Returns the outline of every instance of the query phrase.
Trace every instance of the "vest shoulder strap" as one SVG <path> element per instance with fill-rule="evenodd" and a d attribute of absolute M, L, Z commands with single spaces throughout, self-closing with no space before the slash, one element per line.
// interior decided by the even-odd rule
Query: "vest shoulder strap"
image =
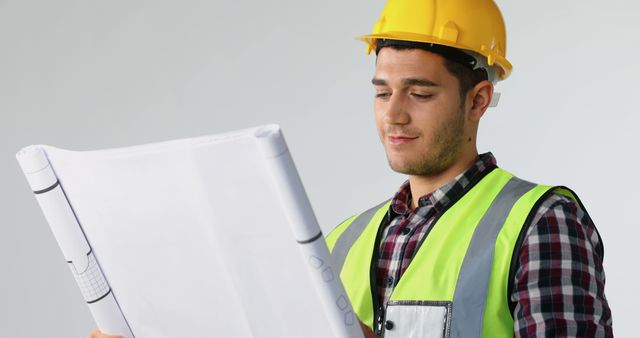
<path fill-rule="evenodd" d="M 390 204 L 390 200 L 387 200 L 367 210 L 348 219 L 336 227 L 328 236 L 327 241 L 331 254 L 331 258 L 335 271 L 341 271 L 349 251 L 355 242 L 360 236 L 375 215 L 387 212 Z"/>

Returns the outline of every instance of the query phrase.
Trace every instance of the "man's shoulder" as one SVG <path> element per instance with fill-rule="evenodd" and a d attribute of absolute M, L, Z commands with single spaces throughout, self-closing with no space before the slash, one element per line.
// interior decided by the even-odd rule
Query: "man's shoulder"
<path fill-rule="evenodd" d="M 570 245 L 576 241 L 584 241 L 599 255 L 603 255 L 603 244 L 597 229 L 594 223 L 583 204 L 574 192 L 565 187 L 555 187 L 547 194 L 541 197 L 537 204 L 537 207 L 532 210 L 529 224 L 525 224 L 527 227 L 523 247 L 530 243 L 554 245 L 559 243 L 564 245 L 568 244 Z"/>
<path fill-rule="evenodd" d="M 340 236 L 356 219 L 361 217 L 370 219 L 377 213 L 381 212 L 385 212 L 389 209 L 390 200 L 386 200 L 362 211 L 352 215 L 335 226 L 329 233 L 326 237 L 326 241 L 330 248 L 332 247 Z"/>
<path fill-rule="evenodd" d="M 579 197 L 578 194 L 568 187 L 563 185 L 551 185 L 543 183 L 538 183 L 534 182 L 514 176 L 516 178 L 538 187 L 542 187 L 546 188 L 533 205 L 529 219 L 529 224 L 536 224 L 544 215 L 555 211 L 556 213 L 560 212 L 560 214 L 572 214 L 577 216 L 582 219 L 588 218 L 589 223 L 591 221 L 585 207 Z"/>
<path fill-rule="evenodd" d="M 584 208 L 579 200 L 577 195 L 572 191 L 564 187 L 552 187 L 548 194 L 542 197 L 538 202 L 538 208 L 535 210 L 537 214 L 543 214 L 547 212 L 551 209 L 562 207 L 567 209 L 576 211 L 580 210 L 585 211 Z M 567 194 L 570 192 L 571 195 Z"/>
<path fill-rule="evenodd" d="M 544 217 L 567 218 L 571 218 L 584 223 L 593 223 L 584 205 L 576 193 L 572 190 L 564 186 L 550 186 L 549 190 L 541 196 L 531 211 L 531 224 L 538 224 Z"/>

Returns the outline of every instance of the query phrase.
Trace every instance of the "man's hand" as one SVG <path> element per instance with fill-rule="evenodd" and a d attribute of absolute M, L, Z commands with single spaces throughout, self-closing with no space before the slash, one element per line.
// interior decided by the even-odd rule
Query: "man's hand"
<path fill-rule="evenodd" d="M 98 329 L 94 329 L 87 337 L 88 338 L 125 338 L 122 336 L 113 336 L 107 335 L 103 333 Z"/>

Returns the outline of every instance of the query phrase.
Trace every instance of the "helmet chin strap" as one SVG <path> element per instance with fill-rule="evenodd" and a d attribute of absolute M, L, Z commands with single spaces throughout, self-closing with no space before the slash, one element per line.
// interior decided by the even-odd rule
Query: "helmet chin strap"
<path fill-rule="evenodd" d="M 502 93 L 496 92 L 494 92 L 490 103 L 489 106 L 490 107 L 495 107 L 498 105 L 501 94 Z"/>

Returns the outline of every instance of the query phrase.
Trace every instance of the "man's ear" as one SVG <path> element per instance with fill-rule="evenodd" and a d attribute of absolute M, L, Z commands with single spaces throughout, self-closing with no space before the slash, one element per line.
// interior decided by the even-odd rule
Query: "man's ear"
<path fill-rule="evenodd" d="M 493 84 L 487 80 L 483 80 L 474 86 L 469 92 L 467 97 L 467 101 L 469 106 L 469 118 L 473 121 L 479 121 L 489 106 L 491 102 L 493 96 L 494 90 Z"/>

